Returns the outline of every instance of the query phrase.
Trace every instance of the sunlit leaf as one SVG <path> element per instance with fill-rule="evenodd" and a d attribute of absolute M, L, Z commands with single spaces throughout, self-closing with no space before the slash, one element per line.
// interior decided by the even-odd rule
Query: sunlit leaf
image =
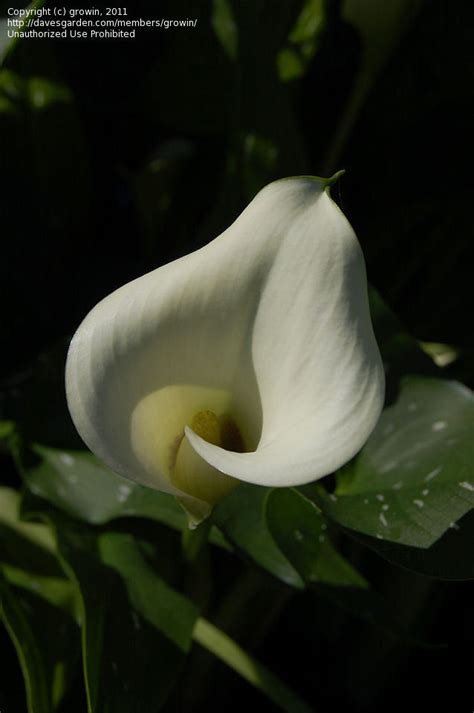
<path fill-rule="evenodd" d="M 318 488 L 320 506 L 328 516 L 345 526 L 380 539 L 423 548 L 429 547 L 474 506 L 474 442 L 472 438 L 474 422 L 474 400 L 471 392 L 459 383 L 426 378 L 406 376 L 401 380 L 395 402 L 386 407 L 376 428 L 359 456 L 341 471 L 335 493 L 329 495 Z"/>
<path fill-rule="evenodd" d="M 74 517 L 93 524 L 101 524 L 118 517 L 137 516 L 155 519 L 177 529 L 181 529 L 185 520 L 184 513 L 173 497 L 135 484 L 115 474 L 88 451 L 72 451 L 52 448 L 36 445 L 21 460 L 22 471 L 29 489 L 36 495 L 47 500 Z"/>

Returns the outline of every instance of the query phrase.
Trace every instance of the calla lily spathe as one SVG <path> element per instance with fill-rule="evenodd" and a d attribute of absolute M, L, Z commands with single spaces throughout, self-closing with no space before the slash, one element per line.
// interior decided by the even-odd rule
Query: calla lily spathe
<path fill-rule="evenodd" d="M 328 193 L 329 181 L 308 176 L 277 181 L 264 188 L 229 228 L 207 246 L 127 284 L 104 299 L 88 315 L 73 338 L 67 360 L 66 385 L 69 408 L 78 431 L 91 450 L 119 474 L 142 484 L 177 495 L 197 521 L 208 514 L 211 507 L 239 481 L 269 486 L 296 486 L 321 478 L 343 465 L 362 447 L 380 415 L 384 393 L 383 368 L 370 321 L 363 255 L 353 230 Z"/>

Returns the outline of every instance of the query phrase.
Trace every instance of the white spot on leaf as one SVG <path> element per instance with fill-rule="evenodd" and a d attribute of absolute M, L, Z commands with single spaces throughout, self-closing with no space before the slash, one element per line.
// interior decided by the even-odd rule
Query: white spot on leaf
<path fill-rule="evenodd" d="M 61 453 L 59 457 L 60 460 L 65 466 L 70 467 L 74 465 L 75 461 L 73 457 L 70 454 L 66 453 Z"/>
<path fill-rule="evenodd" d="M 119 502 L 124 502 L 129 496 L 132 491 L 131 487 L 125 484 L 121 484 L 118 489 L 118 496 L 117 498 Z"/>
<path fill-rule="evenodd" d="M 442 468 L 442 466 L 438 466 L 438 467 L 431 471 L 425 476 L 424 480 L 427 481 L 428 481 L 434 478 L 441 472 Z"/>
<path fill-rule="evenodd" d="M 398 465 L 398 461 L 389 461 L 389 462 L 380 468 L 380 473 L 385 473 L 395 469 Z"/>

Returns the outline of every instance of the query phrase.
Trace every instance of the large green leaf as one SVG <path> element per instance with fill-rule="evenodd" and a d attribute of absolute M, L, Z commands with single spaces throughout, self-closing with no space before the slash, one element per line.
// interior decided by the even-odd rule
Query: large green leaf
<path fill-rule="evenodd" d="M 35 445 L 28 451 L 22 453 L 19 457 L 20 466 L 28 487 L 34 494 L 47 500 L 72 516 L 92 524 L 102 524 L 117 517 L 137 516 L 151 518 L 180 530 L 185 522 L 185 514 L 172 496 L 138 485 L 117 475 L 87 451 L 72 451 Z"/>
<path fill-rule="evenodd" d="M 78 627 L 71 615 L 66 611 L 51 604 L 42 592 L 35 593 L 23 587 L 14 586 L 0 576 L 0 590 L 1 616 L 17 651 L 25 683 L 27 697 L 28 713 L 52 713 L 65 694 L 69 682 L 79 662 L 80 651 Z M 24 585 L 29 576 L 24 572 Z M 33 577 L 30 589 L 34 587 L 35 581 Z"/>
<path fill-rule="evenodd" d="M 257 564 L 285 583 L 297 588 L 303 588 L 303 581 L 300 575 L 276 545 L 268 529 L 264 514 L 264 501 L 270 489 L 251 485 L 242 484 L 222 501 L 216 508 L 213 514 L 214 521 L 226 536 L 238 550 Z"/>
<path fill-rule="evenodd" d="M 339 553 L 332 544 L 328 534 L 326 520 L 313 503 L 296 490 L 290 489 L 276 489 L 269 492 L 266 503 L 266 517 L 269 530 L 279 547 L 302 577 L 305 582 L 312 583 L 318 582 L 335 585 L 354 587 L 367 587 L 367 582 Z"/>
<path fill-rule="evenodd" d="M 307 490 L 314 493 L 324 513 L 344 526 L 380 539 L 423 548 L 429 547 L 474 506 L 474 441 L 472 437 L 474 422 L 474 400 L 471 392 L 459 383 L 408 376 L 401 379 L 396 400 L 385 409 L 377 426 L 360 455 L 340 472 L 335 493 L 329 495 L 321 488 L 312 486 Z"/>
<path fill-rule="evenodd" d="M 65 517 L 51 508 L 39 515 L 52 520 L 58 527 L 57 534 L 59 550 L 65 570 L 76 586 L 80 598 L 83 633 L 83 661 L 89 713 L 138 713 L 145 710 L 156 711 L 161 707 L 172 689 L 191 644 L 191 637 L 197 613 L 191 602 L 168 586 L 147 561 L 138 540 L 127 534 L 116 532 L 98 533 L 68 522 Z"/>
<path fill-rule="evenodd" d="M 168 586 L 151 564 L 149 546 L 126 533 L 110 531 L 98 533 L 74 524 L 52 507 L 46 507 L 41 514 L 36 509 L 42 502 L 32 498 L 24 504 L 29 517 L 40 516 L 55 523 L 63 566 L 75 584 L 80 595 L 83 630 L 83 653 L 89 713 L 140 713 L 145 710 L 159 710 L 174 686 L 193 639 L 219 658 L 288 713 L 310 710 L 302 701 L 264 666 L 253 659 L 224 633 L 203 619 L 197 619 L 197 610 L 190 600 Z"/>
<path fill-rule="evenodd" d="M 181 532 L 186 527 L 187 520 L 184 512 L 174 497 L 162 492 L 136 484 L 117 475 L 90 452 L 60 449 L 37 445 L 33 445 L 29 449 L 15 448 L 16 459 L 28 488 L 34 495 L 47 501 L 71 516 L 94 525 L 104 524 L 114 519 L 130 517 L 154 520 Z M 228 544 L 217 529 L 213 528 L 210 533 L 210 541 L 214 544 L 229 549 Z"/>

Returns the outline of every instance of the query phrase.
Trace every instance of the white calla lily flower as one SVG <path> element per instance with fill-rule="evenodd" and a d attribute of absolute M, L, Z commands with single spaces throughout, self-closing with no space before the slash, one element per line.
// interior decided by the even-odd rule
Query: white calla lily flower
<path fill-rule="evenodd" d="M 119 474 L 140 483 L 178 496 L 196 523 L 208 515 L 212 507 L 240 481 L 268 486 L 295 486 L 314 481 L 336 470 L 354 456 L 366 441 L 380 415 L 384 394 L 384 374 L 370 319 L 364 261 L 358 241 L 348 221 L 329 196 L 329 180 L 301 177 L 276 181 L 263 189 L 230 227 L 208 245 L 127 284 L 104 299 L 87 316 L 73 338 L 67 359 L 66 386 L 69 408 L 76 427 L 89 448 Z"/>

